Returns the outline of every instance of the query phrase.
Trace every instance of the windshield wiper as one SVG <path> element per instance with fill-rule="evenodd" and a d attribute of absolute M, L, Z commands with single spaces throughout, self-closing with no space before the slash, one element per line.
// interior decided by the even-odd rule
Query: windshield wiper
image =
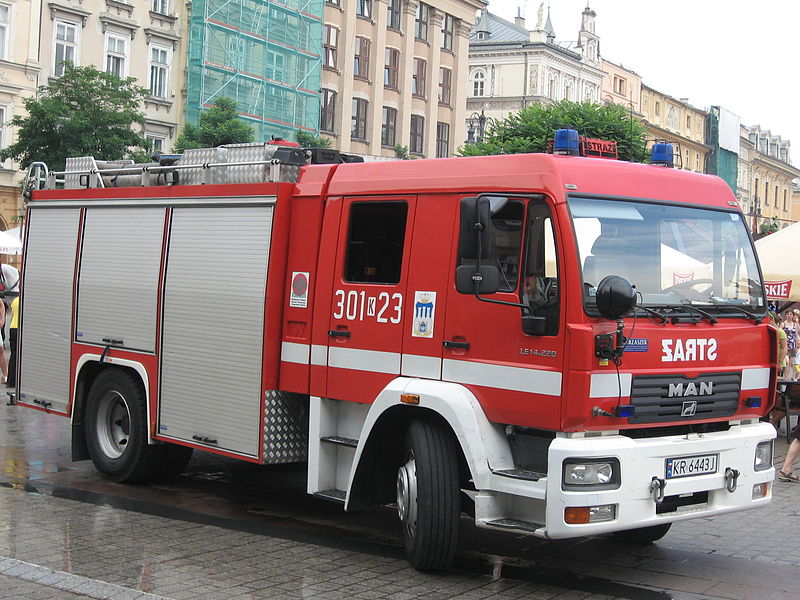
<path fill-rule="evenodd" d="M 753 320 L 755 324 L 759 324 L 766 318 L 766 315 L 760 315 L 740 307 L 724 304 L 714 304 L 713 307 L 716 310 L 723 310 L 731 313 L 742 314 L 747 318 Z"/>
<path fill-rule="evenodd" d="M 657 317 L 662 320 L 661 324 L 666 324 L 669 320 L 667 316 L 660 312 L 642 305 L 637 305 L 634 310 L 639 309 L 644 310 L 647 314 Z"/>
<path fill-rule="evenodd" d="M 716 324 L 718 321 L 717 317 L 705 311 L 698 308 L 690 303 L 681 304 L 681 308 L 689 309 L 690 311 L 694 311 L 704 318 L 708 319 L 712 325 Z"/>

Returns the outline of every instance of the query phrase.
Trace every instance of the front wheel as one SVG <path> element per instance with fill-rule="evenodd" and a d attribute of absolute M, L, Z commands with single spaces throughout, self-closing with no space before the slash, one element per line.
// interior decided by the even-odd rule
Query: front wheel
<path fill-rule="evenodd" d="M 615 537 L 623 541 L 635 544 L 644 545 L 652 543 L 664 537 L 671 527 L 671 523 L 663 523 L 663 524 L 635 529 L 622 531 L 614 532 Z"/>
<path fill-rule="evenodd" d="M 455 442 L 442 426 L 428 420 L 416 420 L 411 422 L 406 434 L 402 458 L 397 477 L 397 503 L 406 554 L 413 567 L 419 570 L 436 570 L 450 567 L 454 559 L 458 536 L 458 527 L 460 518 L 458 464 Z"/>
<path fill-rule="evenodd" d="M 160 447 L 148 444 L 148 429 L 145 396 L 141 381 L 128 372 L 120 369 L 107 369 L 96 378 L 89 392 L 86 410 L 86 441 L 90 456 L 96 468 L 106 477 L 116 482 L 139 483 L 149 480 L 161 465 L 162 454 Z"/>

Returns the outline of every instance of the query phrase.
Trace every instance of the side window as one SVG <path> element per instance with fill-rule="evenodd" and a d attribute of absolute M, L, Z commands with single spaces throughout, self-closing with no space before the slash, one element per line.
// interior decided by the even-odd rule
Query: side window
<path fill-rule="evenodd" d="M 367 283 L 396 284 L 400 282 L 408 206 L 405 202 L 360 202 L 351 204 L 344 277 L 346 281 L 352 283 Z"/>
<path fill-rule="evenodd" d="M 557 335 L 559 326 L 559 305 L 560 301 L 558 268 L 554 230 L 550 212 L 546 204 L 534 201 L 530 203 L 527 225 L 527 234 L 524 264 L 524 280 L 521 292 L 521 300 L 529 309 L 533 316 L 545 317 L 545 328 L 544 335 Z"/>
<path fill-rule="evenodd" d="M 493 197 L 490 231 L 490 257 L 481 260 L 481 264 L 498 266 L 500 273 L 500 284 L 499 291 L 512 292 L 517 289 L 521 249 L 521 244 L 524 215 L 524 205 L 522 201 L 516 200 L 509 200 L 503 197 Z M 459 258 L 459 266 L 475 264 L 476 259 Z"/>

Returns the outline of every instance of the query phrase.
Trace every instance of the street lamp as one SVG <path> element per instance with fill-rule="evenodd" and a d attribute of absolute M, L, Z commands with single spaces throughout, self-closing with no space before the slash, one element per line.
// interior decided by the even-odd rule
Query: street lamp
<path fill-rule="evenodd" d="M 468 119 L 468 136 L 466 142 L 467 144 L 482 143 L 484 140 L 485 129 L 488 122 L 492 119 L 485 116 L 483 108 L 480 113 L 473 112 Z"/>

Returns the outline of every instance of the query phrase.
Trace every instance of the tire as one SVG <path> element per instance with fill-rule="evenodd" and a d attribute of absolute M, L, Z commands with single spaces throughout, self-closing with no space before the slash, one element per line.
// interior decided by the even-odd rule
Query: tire
<path fill-rule="evenodd" d="M 421 571 L 445 569 L 452 565 L 457 545 L 460 513 L 460 497 L 457 454 L 454 439 L 440 426 L 430 420 L 411 421 L 406 434 L 401 462 L 397 477 L 397 503 L 406 554 L 412 566 Z"/>
<path fill-rule="evenodd" d="M 85 426 L 87 447 L 93 464 L 104 476 L 113 481 L 123 483 L 142 483 L 152 478 L 160 465 L 163 454 L 161 446 L 148 444 L 148 429 L 145 394 L 140 380 L 124 369 L 107 369 L 100 373 L 92 385 L 88 395 Z"/>
<path fill-rule="evenodd" d="M 153 480 L 160 482 L 170 481 L 183 472 L 190 460 L 193 454 L 193 448 L 176 444 L 166 443 L 160 447 L 162 455 L 161 463 L 153 475 Z"/>
<path fill-rule="evenodd" d="M 671 527 L 672 523 L 664 523 L 664 524 L 629 530 L 614 532 L 614 536 L 623 541 L 630 543 L 641 545 L 645 545 L 650 544 L 664 537 Z"/>

